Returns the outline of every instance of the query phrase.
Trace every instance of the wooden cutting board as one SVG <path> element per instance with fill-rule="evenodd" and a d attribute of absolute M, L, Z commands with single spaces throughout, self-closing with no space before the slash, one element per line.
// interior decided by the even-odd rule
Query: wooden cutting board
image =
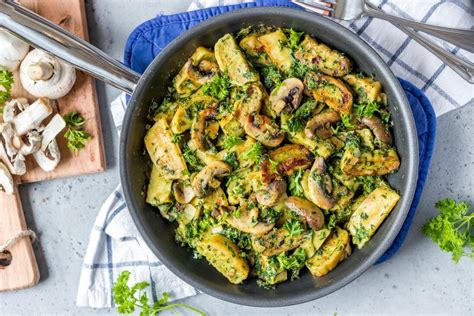
<path fill-rule="evenodd" d="M 17 179 L 17 183 L 28 183 L 104 171 L 106 166 L 100 121 L 100 117 L 94 80 L 83 72 L 77 71 L 77 80 L 71 92 L 66 96 L 51 103 L 56 112 L 65 115 L 72 111 L 77 111 L 87 120 L 83 127 L 93 138 L 86 143 L 85 148 L 81 150 L 75 155 L 68 150 L 62 133 L 56 138 L 61 152 L 61 161 L 55 170 L 51 172 L 43 172 L 31 157 L 27 157 L 27 173 Z M 0 292 L 30 287 L 38 283 L 40 277 L 31 242 L 28 238 L 24 238 L 10 248 L 8 256 L 4 254 L 3 258 L 11 256 L 11 261 L 8 266 L 0 266 Z M 20 0 L 21 5 L 35 12 L 56 24 L 88 41 L 87 22 L 85 14 L 84 0 Z M 18 191 L 15 195 L 8 195 L 0 192 L 0 244 L 27 228 Z M 31 102 L 36 99 L 30 95 L 21 87 L 17 74 L 15 74 L 15 85 L 13 91 L 13 97 L 27 97 Z M 2 262 L 2 254 L 0 254 L 0 262 Z"/>

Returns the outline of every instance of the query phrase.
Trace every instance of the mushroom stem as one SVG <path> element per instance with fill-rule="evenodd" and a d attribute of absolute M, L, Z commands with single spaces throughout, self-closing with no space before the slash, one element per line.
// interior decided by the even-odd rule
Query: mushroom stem
<path fill-rule="evenodd" d="M 0 161 L 0 191 L 3 191 L 8 194 L 13 194 L 14 190 L 14 184 L 12 176 L 9 171 L 7 167 Z"/>
<path fill-rule="evenodd" d="M 62 117 L 58 114 L 56 114 L 51 120 L 45 128 L 42 133 L 42 137 L 41 150 L 45 151 L 48 146 L 62 130 L 66 127 L 66 123 Z"/>
<path fill-rule="evenodd" d="M 51 63 L 39 61 L 39 62 L 28 65 L 27 71 L 30 78 L 35 81 L 40 80 L 48 80 L 53 76 L 54 72 L 54 68 L 52 64 Z"/>
<path fill-rule="evenodd" d="M 19 136 L 25 135 L 29 131 L 39 126 L 42 121 L 46 118 L 52 113 L 52 109 L 47 100 L 43 98 L 40 98 L 32 104 L 14 118 L 13 121 L 16 131 Z"/>

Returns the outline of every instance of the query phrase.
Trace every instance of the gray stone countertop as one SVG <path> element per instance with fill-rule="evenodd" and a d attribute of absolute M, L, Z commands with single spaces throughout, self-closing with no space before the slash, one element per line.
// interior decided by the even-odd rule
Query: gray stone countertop
<path fill-rule="evenodd" d="M 437 246 L 420 233 L 420 228 L 430 217 L 435 215 L 434 203 L 441 198 L 450 197 L 474 202 L 474 147 L 473 136 L 474 103 L 439 118 L 435 153 L 423 196 L 411 229 L 405 242 L 399 253 L 386 263 L 372 267 L 358 279 L 337 292 L 319 300 L 291 307 L 267 309 L 246 307 L 230 304 L 202 294 L 183 301 L 206 311 L 211 315 L 315 315 L 342 315 L 393 314 L 400 315 L 417 314 L 472 315 L 474 306 L 474 265 L 464 258 L 457 266 L 451 260 L 449 255 L 440 251 Z M 41 280 L 38 285 L 30 289 L 0 294 L 0 315 L 74 314 L 89 315 L 116 312 L 108 309 L 96 310 L 74 306 L 82 262 L 92 226 L 99 208 L 119 182 L 117 149 L 118 140 L 108 107 L 109 103 L 119 94 L 118 90 L 97 82 L 108 165 L 105 173 L 21 186 L 21 194 L 28 225 L 39 234 L 39 242 L 35 243 L 35 251 L 41 271 Z M 190 1 L 150 0 L 86 0 L 90 36 L 93 44 L 118 59 L 122 59 L 123 48 L 129 33 L 140 23 L 160 13 L 174 13 L 186 10 Z"/>

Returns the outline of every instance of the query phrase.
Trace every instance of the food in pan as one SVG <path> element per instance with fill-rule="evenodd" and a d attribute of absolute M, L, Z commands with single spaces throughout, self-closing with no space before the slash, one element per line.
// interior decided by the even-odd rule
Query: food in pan
<path fill-rule="evenodd" d="M 145 201 L 159 209 L 163 217 L 178 224 L 175 237 L 178 244 L 192 248 L 196 258 L 204 258 L 232 283 L 238 284 L 255 277 L 260 285 L 267 287 L 297 277 L 305 265 L 314 277 L 324 276 L 351 254 L 353 247 L 364 248 L 401 197 L 387 182 L 386 176 L 399 168 L 400 162 L 390 129 L 391 119 L 381 84 L 370 76 L 355 72 L 353 63 L 348 57 L 307 34 L 288 29 L 259 26 L 242 29 L 238 34 L 227 34 L 219 39 L 212 48 L 198 47 L 179 71 L 163 100 L 150 105 L 150 117 L 153 121 L 145 137 L 145 143 L 152 165 Z"/>

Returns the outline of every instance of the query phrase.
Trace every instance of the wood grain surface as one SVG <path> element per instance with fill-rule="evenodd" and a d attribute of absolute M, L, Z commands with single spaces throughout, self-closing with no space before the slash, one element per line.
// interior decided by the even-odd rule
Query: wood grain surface
<path fill-rule="evenodd" d="M 44 172 L 34 161 L 31 157 L 27 157 L 27 173 L 23 176 L 16 179 L 16 183 L 27 183 L 104 171 L 106 166 L 100 121 L 100 117 L 94 80 L 89 76 L 77 70 L 77 80 L 71 92 L 66 96 L 58 100 L 50 101 L 55 111 L 63 115 L 73 111 L 78 112 L 87 120 L 83 127 L 93 138 L 85 144 L 87 145 L 74 156 L 67 148 L 63 135 L 65 130 L 56 138 L 61 152 L 61 161 L 55 170 L 51 172 Z M 27 238 L 23 238 L 10 248 L 11 262 L 8 266 L 0 266 L 0 292 L 30 287 L 38 283 L 40 276 L 31 241 Z M 87 25 L 83 0 L 20 0 L 21 5 L 33 11 L 77 35 L 88 40 Z M 19 194 L 17 189 L 15 195 L 8 195 L 0 192 L 0 244 L 27 228 Z M 13 97 L 27 97 L 32 103 L 35 99 L 20 86 L 17 72 L 15 75 L 15 85 L 13 91 Z M 3 258 L 8 257 L 3 253 L 0 257 L 0 263 Z"/>

